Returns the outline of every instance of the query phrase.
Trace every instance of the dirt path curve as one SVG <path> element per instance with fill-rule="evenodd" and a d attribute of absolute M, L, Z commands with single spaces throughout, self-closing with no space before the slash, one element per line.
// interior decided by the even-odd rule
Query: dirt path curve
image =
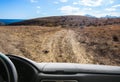
<path fill-rule="evenodd" d="M 119 44 L 119 36 L 120 31 L 117 29 L 112 29 L 114 30 L 109 29 L 97 28 L 91 29 L 93 28 L 89 28 L 82 30 L 77 28 L 75 29 L 55 27 L 51 27 L 27 26 L 1 26 L 0 29 L 0 52 L 2 52 L 6 54 L 10 54 L 22 56 L 26 57 L 35 61 L 42 62 L 68 62 L 81 63 L 88 64 L 86 63 L 93 64 L 97 64 L 116 65 L 120 65 L 119 54 L 120 49 Z M 114 35 L 118 36 L 117 42 L 112 38 L 110 38 L 114 36 L 112 35 Z M 105 37 L 101 36 L 101 34 L 108 35 Z"/>
<path fill-rule="evenodd" d="M 63 29 L 59 31 L 52 35 L 45 37 L 41 45 L 41 47 L 43 51 L 44 52 L 40 55 L 43 55 L 44 58 L 40 59 L 43 61 L 43 60 L 45 61 L 62 62 L 75 62 L 73 63 L 78 62 L 82 63 L 85 62 L 83 63 L 87 62 L 84 57 L 85 57 L 84 52 L 85 54 L 85 48 L 81 46 L 80 45 L 78 41 L 77 42 L 75 35 L 76 37 L 76 35 L 75 31 L 68 29 Z"/>
<path fill-rule="evenodd" d="M 39 62 L 70 62 L 85 63 L 89 62 L 88 57 L 87 58 L 85 48 L 83 45 L 82 47 L 79 41 L 78 41 L 76 37 L 77 33 L 74 30 L 61 28 L 43 28 L 35 27 L 31 29 L 32 28 L 27 27 L 21 28 L 23 29 L 18 28 L 8 27 L 1 27 L 0 30 L 0 52 L 2 52 L 6 54 L 11 54 L 23 56 Z M 33 29 L 34 31 L 31 30 Z"/>

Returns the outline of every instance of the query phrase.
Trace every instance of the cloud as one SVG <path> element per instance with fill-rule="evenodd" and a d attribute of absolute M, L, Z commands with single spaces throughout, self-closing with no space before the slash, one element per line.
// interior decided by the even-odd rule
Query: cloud
<path fill-rule="evenodd" d="M 64 6 L 60 8 L 61 12 L 65 14 L 74 14 L 74 12 L 78 12 L 79 10 L 79 8 L 77 7 L 68 6 Z"/>
<path fill-rule="evenodd" d="M 109 11 L 116 11 L 116 8 L 107 8 L 104 10 Z"/>
<path fill-rule="evenodd" d="M 35 7 L 38 9 L 40 9 L 40 6 Z"/>
<path fill-rule="evenodd" d="M 120 6 L 120 4 L 116 5 L 113 5 L 112 7 L 104 9 L 107 11 L 116 11 L 118 6 L 119 8 Z"/>
<path fill-rule="evenodd" d="M 96 7 L 102 5 L 102 1 L 104 0 L 82 0 L 80 1 L 81 5 L 93 7 Z"/>
<path fill-rule="evenodd" d="M 93 9 L 91 8 L 84 8 L 85 11 L 89 11 Z"/>
<path fill-rule="evenodd" d="M 56 2 L 52 2 L 55 4 L 59 4 L 59 2 L 55 1 Z"/>
<path fill-rule="evenodd" d="M 120 4 L 112 6 L 113 8 L 120 7 Z"/>
<path fill-rule="evenodd" d="M 73 2 L 73 6 L 74 5 L 80 4 L 77 2 Z"/>
<path fill-rule="evenodd" d="M 38 14 L 40 14 L 40 11 L 38 10 L 35 12 Z"/>
<path fill-rule="evenodd" d="M 39 1 L 37 0 L 30 0 L 31 3 L 35 3 Z"/>
<path fill-rule="evenodd" d="M 111 12 L 110 15 L 113 16 L 120 16 L 120 12 Z"/>
<path fill-rule="evenodd" d="M 40 6 L 36 6 L 37 10 L 36 11 L 37 14 L 40 14 L 40 9 L 41 7 Z"/>
<path fill-rule="evenodd" d="M 68 2 L 68 0 L 60 0 L 60 2 Z"/>
<path fill-rule="evenodd" d="M 95 11 L 97 12 L 92 12 L 89 14 L 97 17 L 103 17 L 107 15 L 114 16 L 120 16 L 120 12 L 112 12 L 114 11 L 110 12 L 112 11 L 106 11 L 108 12 L 104 11 L 104 13 L 101 11 Z"/>
<path fill-rule="evenodd" d="M 98 17 L 103 17 L 107 15 L 116 16 L 120 16 L 120 12 L 115 12 L 116 9 L 112 8 L 108 8 L 104 9 L 107 11 L 96 11 L 98 10 L 94 11 L 93 10 L 93 9 L 88 7 L 80 9 L 81 8 L 73 6 L 67 5 L 69 6 L 63 6 L 58 10 L 62 11 L 60 12 L 66 15 L 86 15 L 87 14 Z"/>
<path fill-rule="evenodd" d="M 111 0 L 109 1 L 111 5 L 112 4 L 114 3 L 114 0 Z"/>
<path fill-rule="evenodd" d="M 101 6 L 103 1 L 104 0 L 78 0 L 77 2 L 73 2 L 73 5 L 79 5 L 77 4 L 85 6 L 94 7 Z"/>
<path fill-rule="evenodd" d="M 114 0 L 77 0 L 79 1 L 75 1 L 71 4 L 75 5 L 79 5 L 91 7 L 97 7 L 102 6 L 108 4 L 112 4 L 116 1 Z"/>
<path fill-rule="evenodd" d="M 87 14 L 98 17 L 102 17 L 107 15 L 116 16 L 120 16 L 120 12 L 118 12 L 118 8 L 120 7 L 120 4 L 114 5 L 112 4 L 116 1 L 114 0 L 77 0 L 79 1 L 75 0 L 77 1 L 73 1 L 72 5 L 69 5 L 63 6 L 60 8 L 58 9 L 60 10 L 62 14 L 67 15 L 86 15 Z"/>
<path fill-rule="evenodd" d="M 73 6 L 67 5 L 69 6 L 63 6 L 58 10 L 62 11 L 60 12 L 66 15 L 84 15 L 88 14 L 88 11 L 91 15 L 92 8 L 87 7 L 83 8 L 81 8 Z M 93 13 L 93 15 L 94 15 L 94 14 Z"/>

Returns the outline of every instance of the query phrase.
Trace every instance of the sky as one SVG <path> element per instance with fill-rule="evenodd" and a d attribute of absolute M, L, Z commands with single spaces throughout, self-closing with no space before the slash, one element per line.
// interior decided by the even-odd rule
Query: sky
<path fill-rule="evenodd" d="M 120 16 L 120 0 L 0 0 L 0 19 L 28 19 L 40 17 L 53 16 L 70 15 L 87 15 L 87 14 L 98 17 L 102 17 L 107 15 L 116 16 Z"/>

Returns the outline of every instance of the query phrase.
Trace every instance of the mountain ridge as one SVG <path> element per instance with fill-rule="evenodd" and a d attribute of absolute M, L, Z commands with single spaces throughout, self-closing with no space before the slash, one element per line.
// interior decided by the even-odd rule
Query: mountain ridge
<path fill-rule="evenodd" d="M 111 25 L 114 24 L 120 24 L 120 18 L 101 18 L 89 17 L 85 16 L 73 15 L 66 15 L 64 16 L 54 16 L 48 17 L 36 18 L 28 20 L 27 20 L 20 22 L 9 24 L 10 25 L 30 25 L 45 26 L 50 26 L 50 27 L 54 26 L 69 27 L 79 27 L 83 28 L 81 27 L 97 26 Z"/>

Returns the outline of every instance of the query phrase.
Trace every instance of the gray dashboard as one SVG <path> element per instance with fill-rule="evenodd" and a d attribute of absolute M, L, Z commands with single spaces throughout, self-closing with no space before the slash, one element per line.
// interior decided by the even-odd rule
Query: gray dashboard
<path fill-rule="evenodd" d="M 48 73 L 46 72 L 50 73 L 48 72 L 56 72 L 71 73 L 91 73 L 106 74 L 120 74 L 120 67 L 118 66 L 114 66 L 100 65 L 87 64 L 83 64 L 69 63 L 38 63 L 36 66 L 38 67 L 40 71 Z"/>
<path fill-rule="evenodd" d="M 118 66 L 113 66 L 99 65 L 85 64 L 69 63 L 38 63 L 26 58 L 22 57 L 15 56 L 11 55 L 9 55 L 9 58 L 12 60 L 16 67 L 18 72 L 19 72 L 18 75 L 19 73 L 18 77 L 21 77 L 18 82 L 120 82 L 120 67 Z M 18 66 L 22 66 L 21 68 Z"/>

